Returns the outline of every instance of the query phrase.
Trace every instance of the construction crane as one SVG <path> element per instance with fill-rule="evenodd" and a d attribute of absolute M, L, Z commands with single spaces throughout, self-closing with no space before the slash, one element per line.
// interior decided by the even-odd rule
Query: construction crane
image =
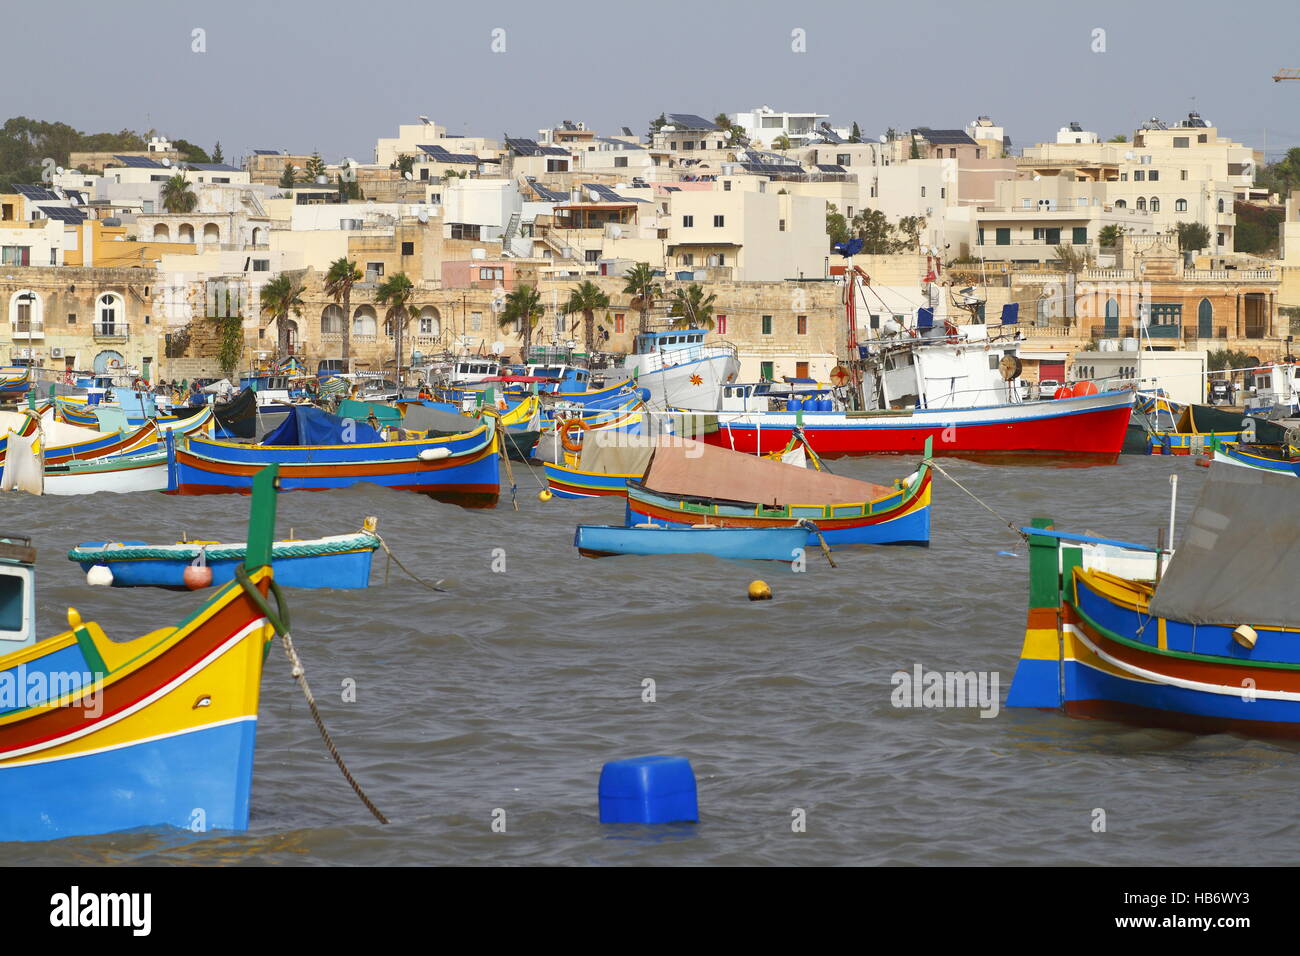
<path fill-rule="evenodd" d="M 1283 80 L 1300 80 L 1300 69 L 1284 68 L 1278 71 L 1273 77 L 1274 82 L 1279 82 Z"/>

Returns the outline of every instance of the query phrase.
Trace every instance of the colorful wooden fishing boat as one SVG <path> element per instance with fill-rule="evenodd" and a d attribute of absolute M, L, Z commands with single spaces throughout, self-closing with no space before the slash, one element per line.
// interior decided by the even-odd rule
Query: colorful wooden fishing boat
<path fill-rule="evenodd" d="M 155 587 L 186 590 L 191 589 L 185 578 L 186 570 L 197 563 L 207 567 L 211 574 L 209 585 L 223 585 L 233 580 L 235 569 L 247 559 L 248 544 L 242 543 L 226 544 L 214 541 L 190 541 L 169 545 L 152 545 L 138 541 L 82 543 L 68 552 L 68 557 L 88 572 L 96 566 L 108 569 L 113 587 Z M 278 583 L 285 587 L 345 589 L 368 588 L 373 554 L 381 542 L 372 531 L 364 531 L 314 539 L 274 541 L 272 548 L 272 558 Z"/>
<path fill-rule="evenodd" d="M 31 366 L 7 366 L 0 368 L 0 401 L 12 401 L 26 394 L 31 389 Z"/>
<path fill-rule="evenodd" d="M 697 554 L 729 559 L 791 561 L 803 556 L 809 533 L 805 528 L 797 526 L 760 528 L 671 527 L 650 523 L 643 526 L 578 525 L 576 529 L 574 543 L 580 554 L 587 557 L 603 557 L 619 555 L 674 555 Z"/>
<path fill-rule="evenodd" d="M 549 489 L 559 498 L 626 497 L 628 481 L 639 481 L 643 476 L 656 446 L 656 438 L 601 432 L 597 431 L 586 436 L 578 453 L 566 453 L 563 463 L 544 462 L 543 466 Z"/>
<path fill-rule="evenodd" d="M 1300 737 L 1300 616 L 1294 597 L 1297 564 L 1300 560 L 1300 500 L 1293 480 L 1254 469 L 1214 468 L 1210 473 L 1185 536 L 1162 574 L 1153 549 L 1125 542 L 1108 542 L 1113 548 L 1146 558 L 1146 573 L 1113 570 L 1104 556 L 1087 561 L 1079 543 L 1101 539 L 1057 532 L 1049 519 L 1037 519 L 1030 530 L 1030 604 L 1021 656 L 1007 699 L 1007 706 L 1061 709 L 1069 716 L 1114 719 L 1143 725 L 1270 736 Z"/>
<path fill-rule="evenodd" d="M 274 470 L 267 470 L 257 481 L 250 515 L 246 587 L 238 582 L 226 585 L 175 626 L 160 628 L 128 642 L 111 641 L 101 627 L 68 609 L 68 630 L 37 643 L 34 632 L 34 555 L 29 548 L 0 554 L 0 570 L 21 614 L 6 614 L 0 627 L 0 715 L 0 842 L 45 840 L 164 825 L 193 830 L 243 830 L 248 825 L 260 678 L 273 628 L 268 624 L 265 599 L 273 586 L 271 555 L 275 510 Z"/>
<path fill-rule="evenodd" d="M 1148 449 L 1151 454 L 1193 455 L 1205 453 L 1212 444 L 1239 442 L 1271 444 L 1284 441 L 1286 426 L 1235 410 L 1205 405 L 1188 405 L 1182 407 L 1172 430 L 1152 432 L 1148 438 Z"/>
<path fill-rule="evenodd" d="M 173 489 L 179 494 L 248 493 L 254 475 L 268 464 L 279 464 L 281 490 L 321 490 L 371 483 L 395 489 L 420 492 L 438 500 L 470 507 L 495 507 L 500 491 L 497 430 L 484 424 L 455 437 L 386 441 L 365 422 L 347 421 L 310 406 L 294 405 L 284 423 L 258 445 L 246 445 L 193 436 L 176 444 Z"/>
<path fill-rule="evenodd" d="M 537 460 L 554 463 L 564 462 L 566 453 L 578 453 L 587 436 L 596 433 L 616 433 L 624 435 L 650 435 L 671 429 L 669 416 L 656 417 L 638 397 L 615 408 L 590 410 L 572 409 L 558 413 L 554 419 L 544 425 L 533 454 Z"/>
<path fill-rule="evenodd" d="M 1294 445 L 1282 443 L 1276 444 L 1250 444 L 1230 442 L 1221 443 L 1216 442 L 1213 447 L 1213 457 L 1215 462 L 1237 466 L 1251 467 L 1281 475 L 1300 476 L 1300 455 Z"/>
<path fill-rule="evenodd" d="M 775 451 L 787 446 L 799 425 L 822 458 L 877 454 L 921 454 L 928 439 L 932 441 L 936 456 L 1045 455 L 1112 464 L 1121 452 L 1133 404 L 1133 392 L 1125 390 L 1052 400 L 967 408 L 895 409 L 837 412 L 806 411 L 719 413 L 717 431 L 703 436 L 707 443 L 751 454 Z"/>
<path fill-rule="evenodd" d="M 928 458 L 912 474 L 887 487 L 685 440 L 661 437 L 642 482 L 627 482 L 627 526 L 649 521 L 676 527 L 703 524 L 740 528 L 787 527 L 802 521 L 813 522 L 828 545 L 901 544 L 928 546 L 930 534 L 931 472 Z M 818 544 L 818 534 L 808 531 L 808 544 Z"/>

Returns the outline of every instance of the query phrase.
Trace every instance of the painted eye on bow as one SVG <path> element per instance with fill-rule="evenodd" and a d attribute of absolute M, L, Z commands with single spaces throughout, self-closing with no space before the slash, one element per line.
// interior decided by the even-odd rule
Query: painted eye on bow
<path fill-rule="evenodd" d="M 198 697 L 192 707 L 192 709 L 198 709 L 202 707 L 207 707 L 211 705 L 211 699 L 210 695 L 205 694 Z"/>

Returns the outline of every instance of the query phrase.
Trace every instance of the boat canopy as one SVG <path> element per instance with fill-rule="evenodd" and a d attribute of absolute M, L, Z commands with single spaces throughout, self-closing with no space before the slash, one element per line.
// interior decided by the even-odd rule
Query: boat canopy
<path fill-rule="evenodd" d="M 1189 523 L 1149 606 L 1153 616 L 1195 624 L 1234 626 L 1243 625 L 1300 628 L 1300 606 L 1295 599 L 1295 582 L 1300 560 L 1300 489 L 1294 476 L 1275 474 L 1263 470 L 1215 465 L 1211 470 Z"/>
<path fill-rule="evenodd" d="M 600 430 L 587 433 L 583 438 L 580 465 L 583 471 L 599 474 L 628 474 L 643 475 L 656 446 L 656 439 L 650 436 L 633 435 Z"/>
<path fill-rule="evenodd" d="M 271 446 L 341 445 L 378 443 L 384 441 L 377 431 L 364 421 L 341 418 L 311 406 L 296 405 L 291 407 L 288 415 L 279 427 L 264 437 L 260 445 Z"/>
<path fill-rule="evenodd" d="M 652 458 L 643 483 L 647 489 L 660 493 L 754 503 L 778 507 L 793 505 L 825 505 L 868 502 L 889 494 L 892 489 L 872 483 L 797 466 L 673 436 L 662 436 Z"/>

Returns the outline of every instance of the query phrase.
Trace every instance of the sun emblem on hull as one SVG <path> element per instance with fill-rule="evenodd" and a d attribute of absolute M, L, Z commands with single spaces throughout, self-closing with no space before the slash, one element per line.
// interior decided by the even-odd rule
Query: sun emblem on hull
<path fill-rule="evenodd" d="M 698 386 L 702 384 L 703 380 L 701 376 L 697 374 L 693 374 L 688 378 L 692 385 Z"/>

